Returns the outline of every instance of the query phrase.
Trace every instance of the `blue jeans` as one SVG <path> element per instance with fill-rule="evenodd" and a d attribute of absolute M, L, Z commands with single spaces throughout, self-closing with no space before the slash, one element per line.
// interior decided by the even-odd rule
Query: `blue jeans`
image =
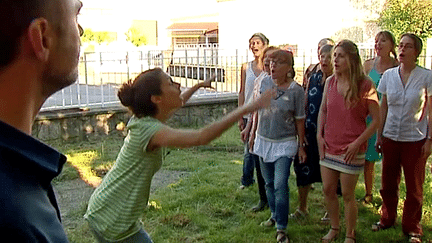
<path fill-rule="evenodd" d="M 289 190 L 288 181 L 290 174 L 290 169 L 293 158 L 289 157 L 280 157 L 275 162 L 265 163 L 260 156 L 260 164 L 263 177 L 264 177 L 267 197 L 268 202 L 272 215 L 271 217 L 276 221 L 277 229 L 282 230 L 286 229 L 288 224 L 289 202 Z"/>
<path fill-rule="evenodd" d="M 254 175 L 255 163 L 258 163 L 259 159 L 257 155 L 249 153 L 249 151 L 248 147 L 249 147 L 248 143 L 245 143 L 244 155 L 243 168 L 243 174 L 241 178 L 241 184 L 245 186 L 249 186 L 253 184 L 254 182 Z"/>
<path fill-rule="evenodd" d="M 150 237 L 145 230 L 141 228 L 140 231 L 133 235 L 125 239 L 118 241 L 109 241 L 104 238 L 103 238 L 101 234 L 95 230 L 91 228 L 91 225 L 90 228 L 93 233 L 93 234 L 97 240 L 98 243 L 144 243 L 153 243 L 153 242 Z"/>

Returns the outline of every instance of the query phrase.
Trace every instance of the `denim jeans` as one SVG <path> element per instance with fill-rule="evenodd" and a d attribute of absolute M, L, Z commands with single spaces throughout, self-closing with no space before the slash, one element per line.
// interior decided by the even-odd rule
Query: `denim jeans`
<path fill-rule="evenodd" d="M 264 162 L 260 157 L 260 164 L 263 177 L 264 177 L 267 197 L 268 202 L 272 215 L 271 217 L 276 221 L 277 229 L 280 230 L 286 229 L 288 223 L 289 203 L 289 190 L 288 181 L 290 174 L 290 169 L 293 159 L 292 157 L 280 157 L 274 162 Z"/>
<path fill-rule="evenodd" d="M 244 155 L 243 168 L 243 174 L 241 178 L 241 184 L 245 186 L 249 186 L 253 184 L 254 182 L 254 175 L 255 163 L 258 163 L 259 159 L 257 155 L 249 153 L 249 151 L 248 147 L 249 147 L 248 143 L 245 143 Z"/>
<path fill-rule="evenodd" d="M 93 234 L 97 240 L 98 243 L 144 243 L 153 243 L 153 242 L 150 237 L 144 229 L 141 229 L 140 231 L 133 235 L 125 239 L 118 241 L 109 241 L 103 238 L 100 233 L 90 227 L 90 228 L 93 233 Z"/>

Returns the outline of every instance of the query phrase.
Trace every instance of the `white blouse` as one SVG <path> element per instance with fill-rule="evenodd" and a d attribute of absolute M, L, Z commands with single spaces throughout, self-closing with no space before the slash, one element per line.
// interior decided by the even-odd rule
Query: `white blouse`
<path fill-rule="evenodd" d="M 383 136 L 395 141 L 408 142 L 420 141 L 426 137 L 427 133 L 427 111 L 426 96 L 432 96 L 432 74 L 431 70 L 425 69 L 417 66 L 411 73 L 405 87 L 399 73 L 399 67 L 388 69 L 383 75 L 380 81 L 377 91 L 385 95 L 387 99 L 388 110 L 383 132 Z"/>

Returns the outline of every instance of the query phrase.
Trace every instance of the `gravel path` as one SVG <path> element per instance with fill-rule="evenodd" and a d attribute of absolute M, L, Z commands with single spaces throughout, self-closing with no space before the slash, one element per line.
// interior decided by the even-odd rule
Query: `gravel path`
<path fill-rule="evenodd" d="M 88 185 L 80 179 L 75 179 L 62 182 L 54 185 L 57 197 L 57 200 L 61 211 L 63 224 L 64 224 L 65 228 L 72 227 L 83 224 L 84 220 L 81 214 L 79 213 L 87 203 L 94 189 L 94 188 Z M 187 176 L 189 172 L 179 171 L 162 170 L 156 173 L 152 181 L 151 189 L 151 193 L 160 188 L 165 187 L 177 181 L 181 178 Z"/>

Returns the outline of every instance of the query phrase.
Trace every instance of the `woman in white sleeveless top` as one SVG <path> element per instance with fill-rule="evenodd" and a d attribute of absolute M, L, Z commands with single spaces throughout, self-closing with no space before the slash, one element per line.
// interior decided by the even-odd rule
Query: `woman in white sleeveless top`
<path fill-rule="evenodd" d="M 254 56 L 254 60 L 243 64 L 241 74 L 241 82 L 238 101 L 238 105 L 241 106 L 252 101 L 253 97 L 253 90 L 258 77 L 261 73 L 263 68 L 261 56 L 264 50 L 268 45 L 269 41 L 265 35 L 261 33 L 255 33 L 249 40 L 249 48 Z M 259 204 L 251 209 L 254 211 L 261 211 L 267 207 L 267 199 L 265 191 L 264 180 L 260 172 L 259 161 L 258 156 L 250 153 L 246 141 L 245 145 L 243 167 L 243 174 L 241 178 L 241 184 L 240 189 L 243 189 L 253 184 L 254 182 L 253 176 L 254 172 L 254 168 L 256 168 L 258 185 L 260 198 Z M 239 120 L 238 124 L 241 132 L 245 129 L 247 122 L 250 117 L 248 115 Z"/>

